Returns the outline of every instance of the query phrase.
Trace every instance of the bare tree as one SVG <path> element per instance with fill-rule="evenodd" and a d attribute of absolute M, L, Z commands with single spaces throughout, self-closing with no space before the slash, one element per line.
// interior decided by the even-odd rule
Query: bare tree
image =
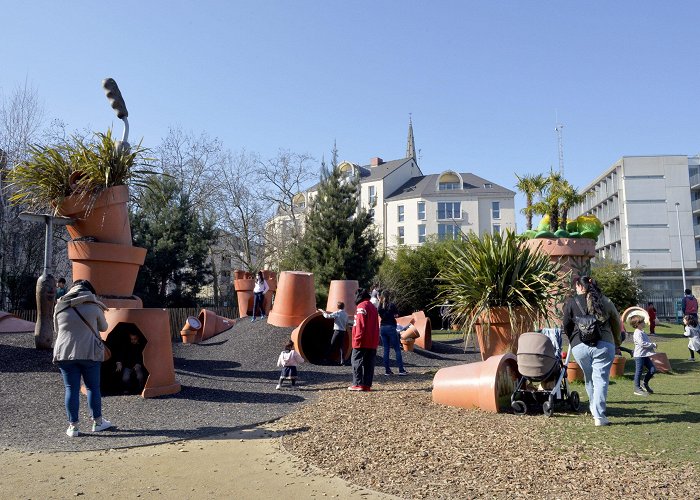
<path fill-rule="evenodd" d="M 9 96 L 0 95 L 0 308 L 22 306 L 23 293 L 29 284 L 29 298 L 33 293 L 33 284 L 42 266 L 43 248 L 42 227 L 19 220 L 20 207 L 9 206 L 8 197 L 11 187 L 6 184 L 6 174 L 15 165 L 27 158 L 29 145 L 37 141 L 43 121 L 44 111 L 39 101 L 37 91 L 25 81 L 23 85 L 18 85 Z"/>

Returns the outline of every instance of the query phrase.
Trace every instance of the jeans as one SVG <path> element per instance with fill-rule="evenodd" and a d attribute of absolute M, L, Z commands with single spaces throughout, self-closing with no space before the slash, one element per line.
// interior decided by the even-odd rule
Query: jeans
<path fill-rule="evenodd" d="M 255 317 L 259 309 L 260 311 L 260 317 L 263 317 L 265 315 L 264 306 L 264 292 L 258 292 L 254 294 L 254 303 L 253 312 L 252 316 Z"/>
<path fill-rule="evenodd" d="M 635 390 L 640 390 L 640 380 L 642 371 L 645 366 L 647 369 L 643 382 L 645 386 L 648 386 L 649 380 L 652 378 L 656 371 L 655 367 L 650 357 L 636 357 L 635 360 L 635 367 L 634 384 Z"/>
<path fill-rule="evenodd" d="M 576 361 L 581 368 L 584 374 L 586 391 L 589 398 L 589 405 L 592 416 L 596 418 L 601 418 L 606 417 L 606 403 L 610 371 L 615 353 L 615 346 L 611 342 L 599 341 L 594 347 L 581 343 L 571 348 Z"/>
<path fill-rule="evenodd" d="M 87 399 L 89 408 L 93 419 L 98 419 L 102 416 L 101 405 L 100 378 L 101 366 L 101 362 L 97 361 L 81 360 L 71 360 L 69 361 L 60 361 L 58 364 L 66 388 L 65 399 L 66 414 L 70 423 L 79 423 L 79 417 L 80 387 L 81 375 L 87 389 Z"/>
<path fill-rule="evenodd" d="M 396 325 L 384 325 L 380 327 L 380 332 L 383 348 L 383 359 L 385 371 L 386 373 L 390 373 L 390 350 L 393 348 L 396 354 L 397 363 L 400 372 L 405 371 L 402 358 L 402 354 L 399 336 L 396 330 Z"/>
<path fill-rule="evenodd" d="M 372 387 L 376 354 L 376 349 L 362 348 L 353 348 L 351 358 L 353 373 L 353 385 L 357 386 Z"/>

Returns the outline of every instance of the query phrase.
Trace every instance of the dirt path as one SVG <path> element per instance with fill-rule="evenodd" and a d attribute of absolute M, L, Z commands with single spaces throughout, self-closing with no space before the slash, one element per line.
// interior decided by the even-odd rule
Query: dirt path
<path fill-rule="evenodd" d="M 382 499 L 395 498 L 355 486 L 337 477 L 330 477 L 296 459 L 281 448 L 277 434 L 262 427 L 220 435 L 213 439 L 195 440 L 144 447 L 93 452 L 58 453 L 41 453 L 21 452 L 5 449 L 0 454 L 0 490 L 4 499 L 63 499 L 73 497 L 96 498 L 112 497 L 133 498 L 238 498 L 242 499 L 285 498 L 315 498 Z"/>

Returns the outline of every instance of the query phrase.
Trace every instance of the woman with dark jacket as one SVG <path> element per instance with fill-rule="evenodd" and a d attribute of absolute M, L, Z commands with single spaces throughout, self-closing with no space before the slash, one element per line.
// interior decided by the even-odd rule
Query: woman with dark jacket
<path fill-rule="evenodd" d="M 380 322 L 380 335 L 382 340 L 383 350 L 383 359 L 385 371 L 385 375 L 394 375 L 390 368 L 390 350 L 393 348 L 395 352 L 399 371 L 399 375 L 403 376 L 408 374 L 404 368 L 402 357 L 400 339 L 397 330 L 397 323 L 398 311 L 396 305 L 389 301 L 389 296 L 387 291 L 383 291 L 380 297 L 378 311 Z"/>
<path fill-rule="evenodd" d="M 105 331 L 108 327 L 104 312 L 108 308 L 96 299 L 94 288 L 88 280 L 76 280 L 68 292 L 57 301 L 54 312 L 54 330 L 58 333 L 53 352 L 53 361 L 58 364 L 66 388 L 65 403 L 69 426 L 65 433 L 70 437 L 78 437 L 78 431 L 81 376 L 86 386 L 88 406 L 93 419 L 92 432 L 98 432 L 112 427 L 112 423 L 102 417 L 100 383 L 101 364 L 104 358 L 104 344 L 99 337 L 99 331 Z"/>
<path fill-rule="evenodd" d="M 568 338 L 572 354 L 584 373 L 586 391 L 588 395 L 590 410 L 596 426 L 603 426 L 611 424 L 606 415 L 606 403 L 610 371 L 616 351 L 620 344 L 620 327 L 621 323 L 618 311 L 610 300 L 602 294 L 595 281 L 587 276 L 581 276 L 575 280 L 576 294 L 567 301 L 563 310 L 563 321 L 564 331 Z M 582 341 L 580 331 L 576 324 L 576 319 L 586 315 L 596 316 L 599 334 L 598 339 L 587 344 Z"/>

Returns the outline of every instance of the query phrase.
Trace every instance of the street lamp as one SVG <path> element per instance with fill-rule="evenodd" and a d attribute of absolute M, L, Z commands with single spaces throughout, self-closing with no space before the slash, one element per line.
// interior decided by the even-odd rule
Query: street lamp
<path fill-rule="evenodd" d="M 679 211 L 679 207 L 680 203 L 676 201 L 675 205 L 677 220 L 677 225 L 679 241 L 680 252 L 681 266 L 683 285 L 683 290 L 687 290 L 684 262 L 683 246 L 682 244 L 680 224 Z"/>

